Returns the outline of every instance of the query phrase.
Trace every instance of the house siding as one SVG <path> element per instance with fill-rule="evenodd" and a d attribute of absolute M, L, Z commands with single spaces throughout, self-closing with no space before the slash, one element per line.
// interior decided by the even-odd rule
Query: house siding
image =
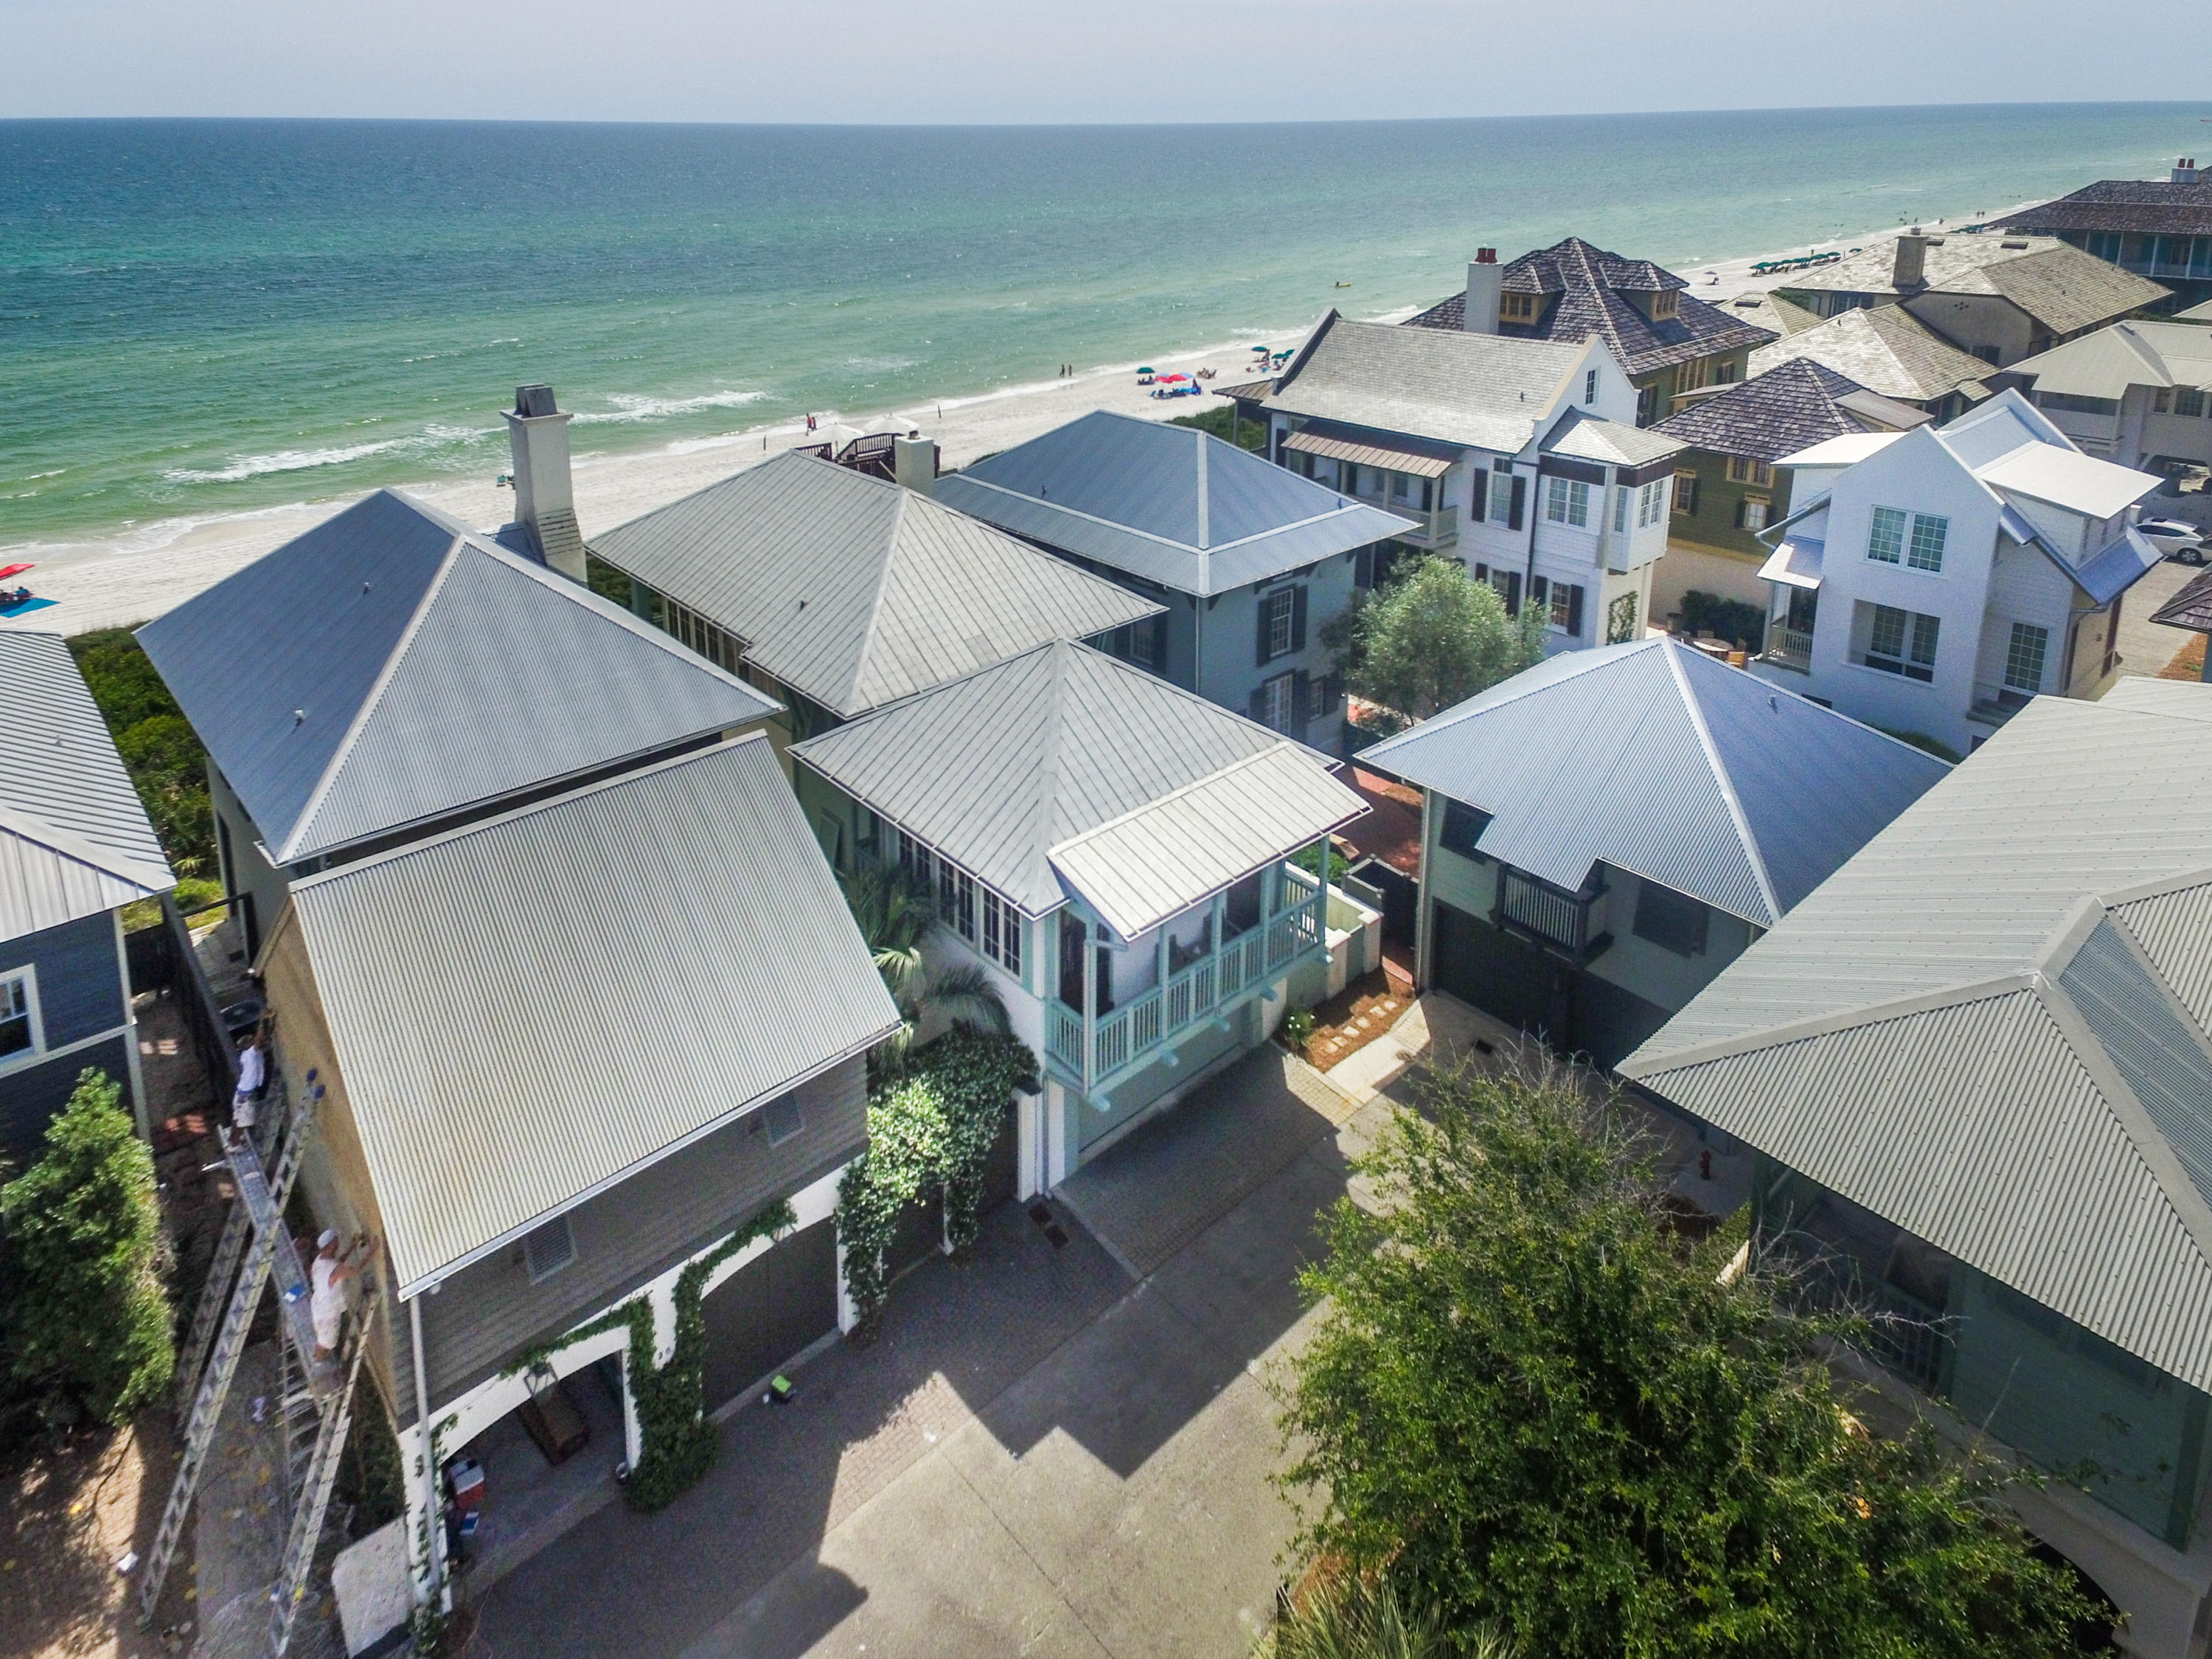
<path fill-rule="evenodd" d="M 0 1158 L 13 1163 L 19 1171 L 37 1156 L 49 1123 L 64 1108 L 83 1070 L 99 1069 L 130 1092 L 130 1057 L 127 1035 L 118 1034 L 110 1041 L 93 1044 L 72 1053 L 20 1067 L 0 1076 Z"/>
<path fill-rule="evenodd" d="M 0 971 L 30 966 L 35 969 L 45 1048 L 51 1050 L 121 1027 L 127 1020 L 113 913 L 103 912 L 0 943 Z"/>
<path fill-rule="evenodd" d="M 208 767 L 211 804 L 217 827 L 217 850 L 226 895 L 245 894 L 250 897 L 249 947 L 256 952 L 271 936 L 283 911 L 290 886 L 288 873 L 271 866 L 263 851 L 261 834 L 211 759 Z"/>

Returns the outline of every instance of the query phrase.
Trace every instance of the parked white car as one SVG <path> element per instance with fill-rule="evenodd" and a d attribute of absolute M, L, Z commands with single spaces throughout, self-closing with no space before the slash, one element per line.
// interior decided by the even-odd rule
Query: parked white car
<path fill-rule="evenodd" d="M 2144 519 L 2138 523 L 2136 529 L 2164 557 L 2189 565 L 2203 565 L 2206 561 L 2204 533 L 2193 525 L 2177 520 Z"/>

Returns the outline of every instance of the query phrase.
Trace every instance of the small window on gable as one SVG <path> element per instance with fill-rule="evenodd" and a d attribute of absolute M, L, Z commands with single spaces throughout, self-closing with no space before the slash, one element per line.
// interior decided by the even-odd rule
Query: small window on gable
<path fill-rule="evenodd" d="M 563 1215 L 539 1226 L 525 1237 L 525 1253 L 531 1284 L 539 1284 L 571 1264 L 576 1259 L 577 1250 L 568 1216 Z"/>
<path fill-rule="evenodd" d="M 1597 392 L 1598 374 L 1594 368 L 1586 372 L 1583 399 L 1584 405 L 1594 404 Z"/>
<path fill-rule="evenodd" d="M 771 1146 L 781 1146 L 803 1132 L 805 1125 L 802 1109 L 795 1095 L 787 1094 L 769 1102 L 763 1111 L 769 1142 Z"/>
<path fill-rule="evenodd" d="M 33 1014 L 30 971 L 27 968 L 0 975 L 0 1060 L 36 1049 L 39 1045 Z"/>
<path fill-rule="evenodd" d="M 1452 799 L 1444 801 L 1443 817 L 1438 834 L 1438 845 L 1466 858 L 1480 860 L 1485 857 L 1477 846 L 1480 836 L 1493 816 Z"/>
<path fill-rule="evenodd" d="M 1705 953 L 1707 943 L 1708 907 L 1698 900 L 1648 879 L 1640 881 L 1632 930 L 1637 937 L 1685 958 Z"/>
<path fill-rule="evenodd" d="M 1506 321 L 1531 322 L 1536 318 L 1538 295 L 1524 293 L 1505 292 L 1501 296 L 1501 315 Z"/>
<path fill-rule="evenodd" d="M 1661 290 L 1653 295 L 1651 314 L 1655 320 L 1666 320 L 1677 317 L 1679 311 L 1679 296 L 1675 290 Z"/>

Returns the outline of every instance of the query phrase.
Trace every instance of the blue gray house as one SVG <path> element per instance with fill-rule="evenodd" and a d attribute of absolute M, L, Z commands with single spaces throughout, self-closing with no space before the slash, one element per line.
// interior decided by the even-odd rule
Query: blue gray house
<path fill-rule="evenodd" d="M 1164 605 L 1164 615 L 1116 632 L 1108 642 L 1113 653 L 1282 733 L 1334 750 L 1340 737 L 1344 692 L 1319 631 L 1388 569 L 1387 545 L 1417 531 L 1414 517 L 1364 503 L 1200 432 L 1099 410 L 938 482 L 939 499 Z"/>
<path fill-rule="evenodd" d="M 32 1153 L 84 1069 L 95 1066 L 126 1086 L 143 1133 L 146 1109 L 120 915 L 124 905 L 167 892 L 174 884 L 161 847 L 107 729 L 63 638 L 57 634 L 0 628 L 0 1155 L 20 1164 Z"/>
<path fill-rule="evenodd" d="M 1425 799 L 1418 980 L 1607 1066 L 1630 1052 L 1950 769 L 1941 760 L 1664 637 L 1556 656 L 1361 754 L 1361 764 L 1421 787 Z"/>

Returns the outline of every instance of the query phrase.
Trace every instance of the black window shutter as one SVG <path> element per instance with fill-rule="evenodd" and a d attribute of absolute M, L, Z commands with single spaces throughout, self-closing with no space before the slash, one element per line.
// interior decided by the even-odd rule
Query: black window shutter
<path fill-rule="evenodd" d="M 1293 589 L 1291 649 L 1293 653 L 1302 651 L 1306 644 L 1308 605 L 1308 587 L 1301 583 Z"/>
<path fill-rule="evenodd" d="M 1527 479 L 1516 475 L 1511 478 L 1508 528 L 1516 530 L 1522 528 L 1525 504 Z"/>
<path fill-rule="evenodd" d="M 1541 608 L 1547 604 L 1549 592 L 1549 584 L 1547 579 L 1540 575 L 1530 577 L 1529 590 L 1532 603 Z"/>
<path fill-rule="evenodd" d="M 1166 667 L 1169 640 L 1168 616 L 1164 613 L 1152 619 L 1153 641 L 1152 665 L 1155 670 L 1164 674 Z"/>
<path fill-rule="evenodd" d="M 1271 660 L 1269 622 L 1271 611 L 1271 595 L 1263 592 L 1259 596 L 1256 609 L 1255 665 L 1264 666 Z"/>
<path fill-rule="evenodd" d="M 1470 472 L 1468 500 L 1468 517 L 1471 521 L 1480 521 L 1486 517 L 1486 499 L 1488 476 L 1486 470 L 1476 469 Z"/>
<path fill-rule="evenodd" d="M 1266 691 L 1263 686 L 1255 690 L 1251 693 L 1248 704 L 1248 717 L 1256 723 L 1266 724 Z"/>
<path fill-rule="evenodd" d="M 1301 726 L 1317 712 L 1317 708 L 1310 701 L 1310 680 L 1307 672 L 1301 671 L 1294 672 L 1291 701 L 1291 723 L 1294 730 Z"/>
<path fill-rule="evenodd" d="M 1569 586 L 1568 632 L 1577 638 L 1582 635 L 1584 598 L 1584 588 L 1580 585 Z"/>
<path fill-rule="evenodd" d="M 1506 608 L 1510 616 L 1518 617 L 1521 606 L 1522 589 L 1522 574 L 1518 572 L 1509 572 L 1507 575 Z M 1516 492 L 1517 497 L 1522 480 L 1516 479 Z"/>
<path fill-rule="evenodd" d="M 1486 563 L 1477 562 L 1473 568 L 1474 578 L 1479 582 L 1487 582 L 1490 573 Z"/>

